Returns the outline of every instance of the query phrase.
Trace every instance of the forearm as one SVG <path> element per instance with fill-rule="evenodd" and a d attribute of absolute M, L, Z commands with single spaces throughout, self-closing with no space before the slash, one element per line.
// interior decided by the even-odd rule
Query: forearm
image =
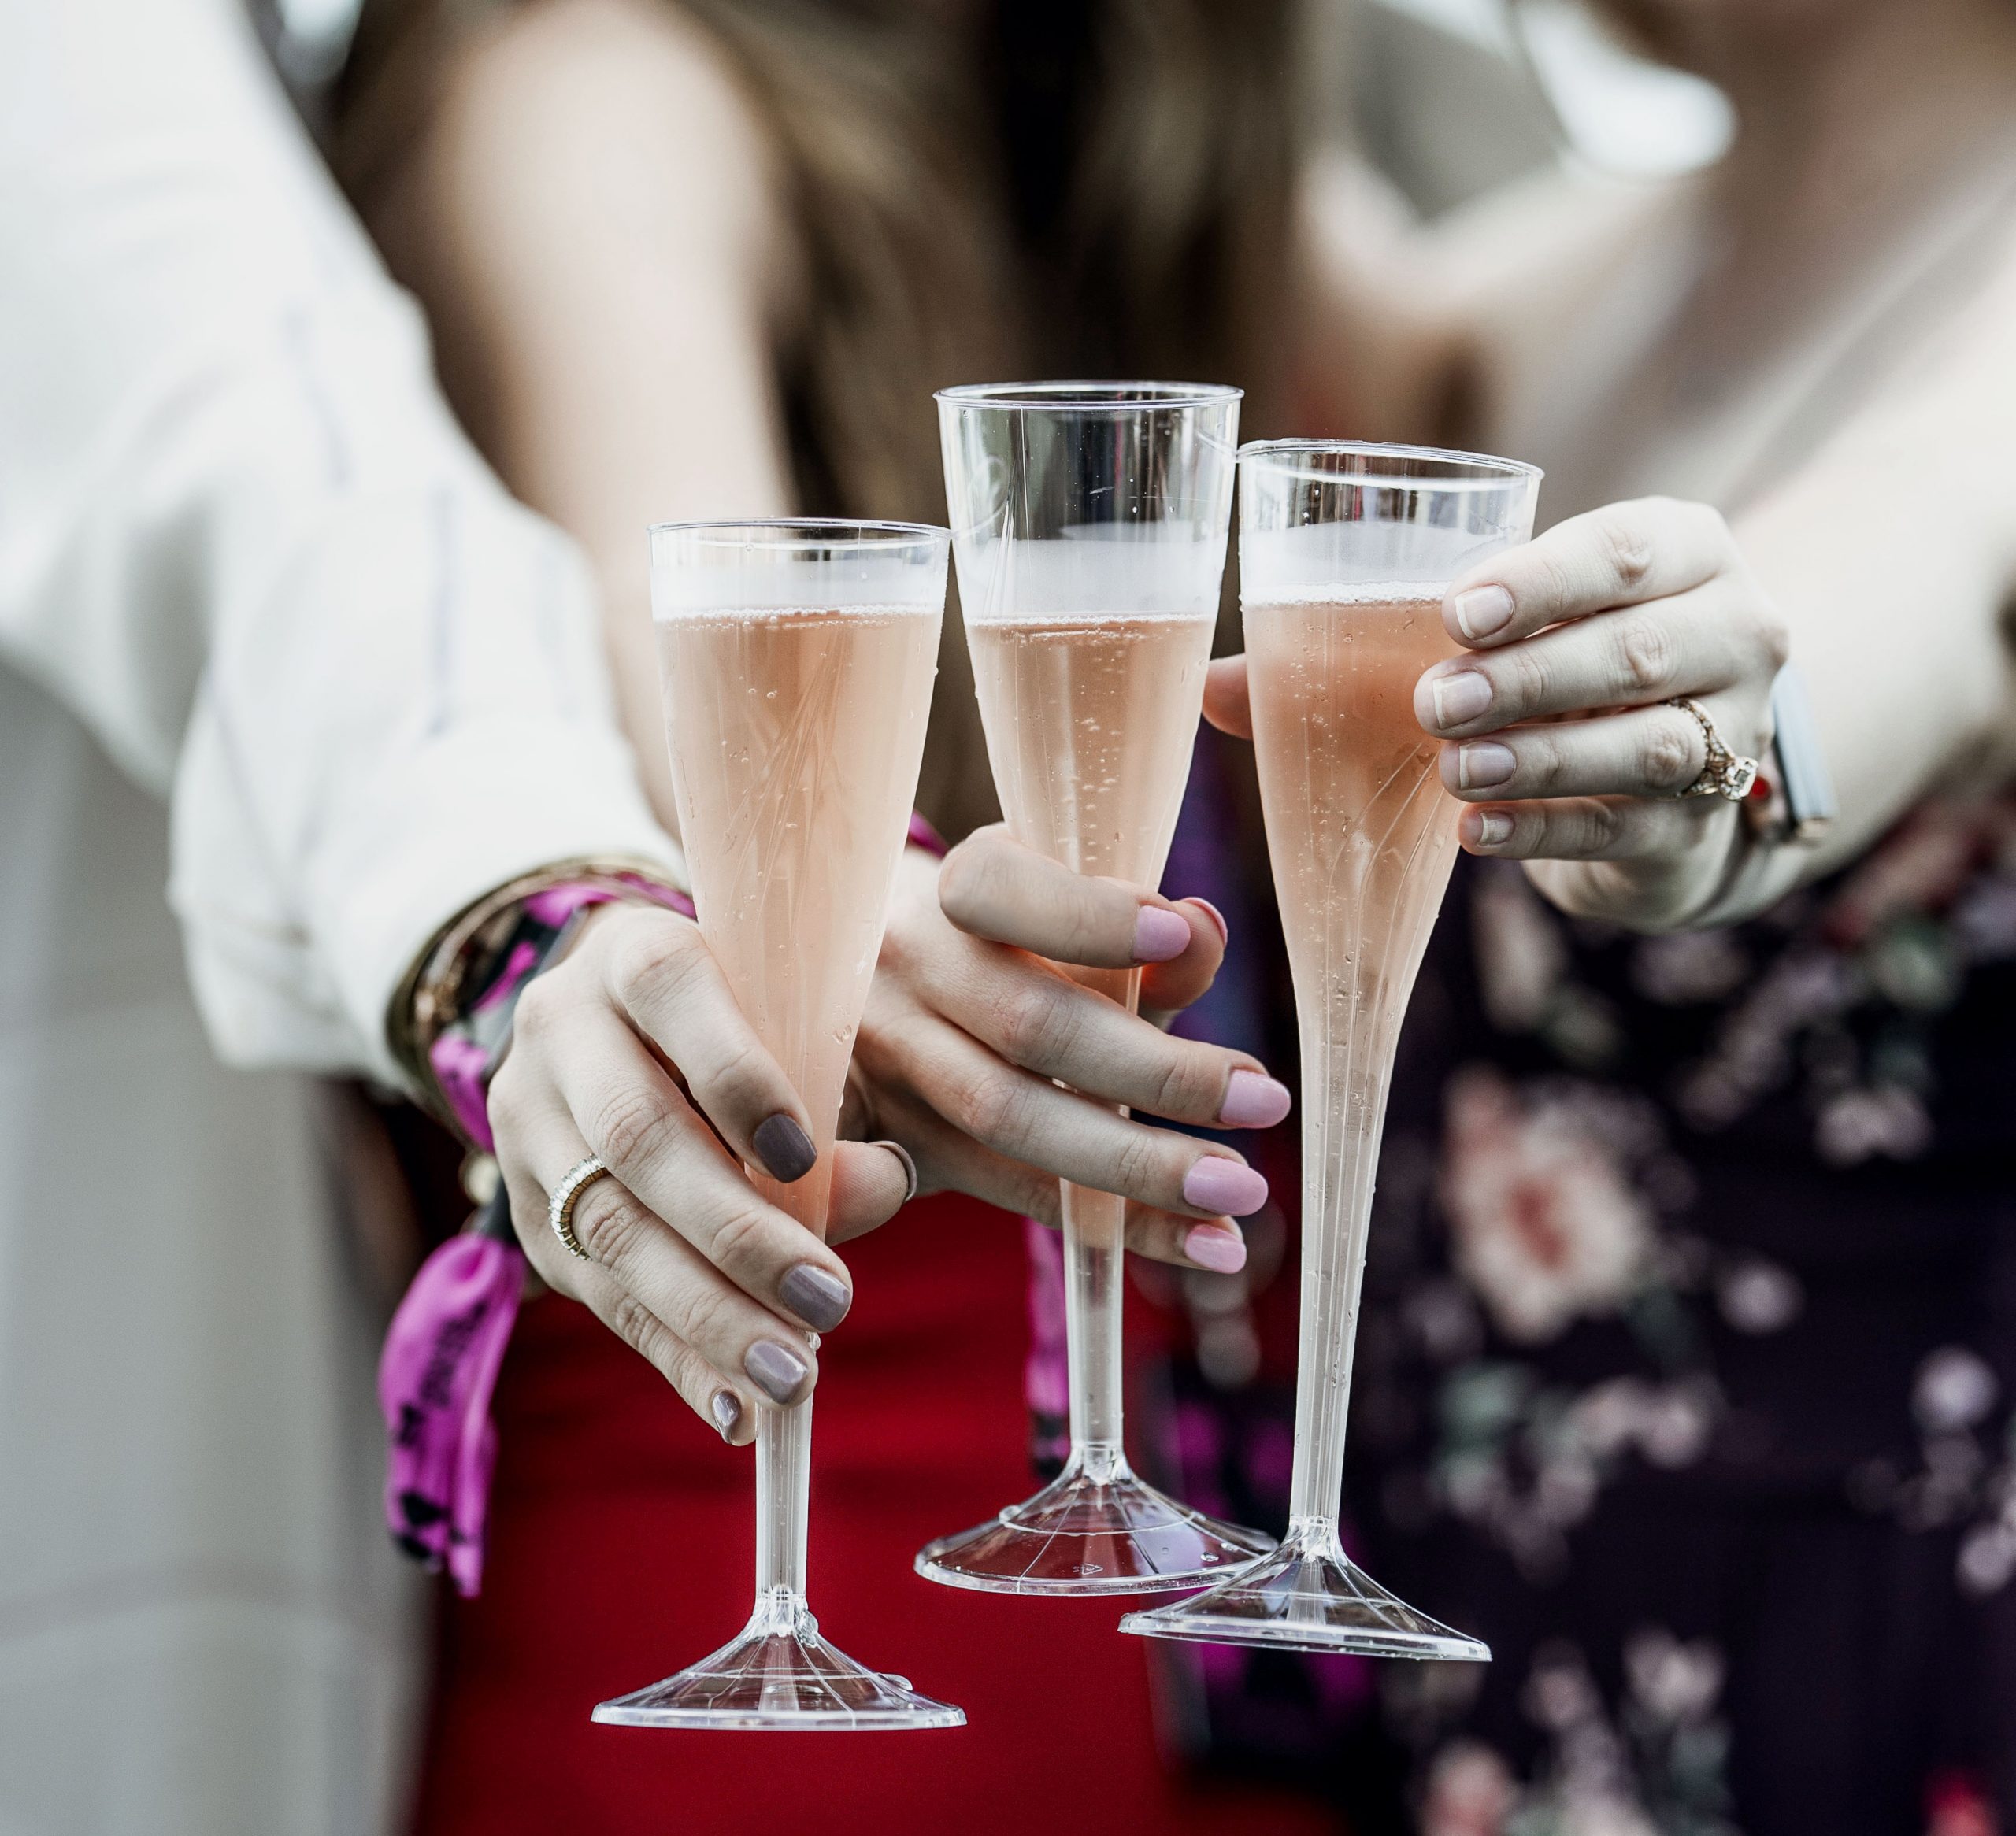
<path fill-rule="evenodd" d="M 1795 882 L 1820 877 L 1862 853 L 1914 802 L 1936 788 L 1971 790 L 1991 785 L 2006 768 L 2016 727 L 2016 679 L 2002 615 L 2016 590 L 2016 469 L 2003 453 L 2007 423 L 1977 424 L 1963 398 L 1946 391 L 1866 418 L 1735 530 L 1758 579 L 1785 615 L 1792 658 L 1803 674 L 1838 800 L 1839 813 L 1818 846 L 1788 850 L 1773 878 Z"/>

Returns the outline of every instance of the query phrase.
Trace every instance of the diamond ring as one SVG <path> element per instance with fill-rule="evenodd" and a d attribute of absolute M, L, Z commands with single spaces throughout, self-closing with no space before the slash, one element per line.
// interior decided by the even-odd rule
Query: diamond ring
<path fill-rule="evenodd" d="M 573 1210 L 580 1193 L 599 1178 L 609 1175 L 610 1171 L 599 1157 L 591 1154 L 569 1168 L 549 1194 L 548 1223 L 554 1234 L 571 1254 L 581 1260 L 590 1260 L 575 1235 L 573 1223 Z"/>
<path fill-rule="evenodd" d="M 1736 753 L 1722 739 L 1710 716 L 1698 701 L 1686 697 L 1671 698 L 1668 704 L 1688 713 L 1699 724 L 1705 743 L 1705 762 L 1697 778 L 1677 794 L 1683 798 L 1718 795 L 1732 802 L 1740 802 L 1747 797 L 1758 776 L 1759 767 L 1757 759 Z"/>

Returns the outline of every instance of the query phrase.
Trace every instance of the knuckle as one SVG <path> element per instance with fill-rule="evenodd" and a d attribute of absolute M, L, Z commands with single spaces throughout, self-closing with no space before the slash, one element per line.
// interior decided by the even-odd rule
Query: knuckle
<path fill-rule="evenodd" d="M 954 1119 L 973 1138 L 999 1146 L 1017 1142 L 1027 1126 L 1028 1100 L 1017 1078 L 990 1073 L 963 1083 L 957 1093 Z"/>
<path fill-rule="evenodd" d="M 1533 790 L 1544 795 L 1557 790 L 1573 773 L 1573 761 L 1558 729 L 1539 728 L 1521 735 L 1518 750 L 1518 775 Z"/>
<path fill-rule="evenodd" d="M 1581 811 L 1580 852 L 1591 855 L 1600 855 L 1615 847 L 1621 838 L 1621 821 L 1616 804 L 1592 801 Z"/>
<path fill-rule="evenodd" d="M 1208 1070 L 1192 1062 L 1188 1055 L 1178 1053 L 1162 1068 L 1157 1077 L 1151 1112 L 1166 1116 L 1179 1116 L 1207 1107 L 1218 1079 L 1215 1066 Z"/>
<path fill-rule="evenodd" d="M 1640 764 L 1644 780 L 1655 790 L 1673 791 L 1684 788 L 1699 773 L 1694 755 L 1700 738 L 1692 720 L 1682 716 L 1678 720 L 1662 718 L 1652 721 L 1643 738 Z"/>
<path fill-rule="evenodd" d="M 1508 716 L 1548 711 L 1554 674 L 1544 654 L 1530 646 L 1518 646 L 1501 653 L 1497 663 L 1507 678 L 1510 693 L 1505 711 Z M 1494 696 L 1494 711 L 1498 705 L 1498 698 Z"/>
<path fill-rule="evenodd" d="M 527 1098 L 524 1081 L 528 1075 L 521 1057 L 514 1052 L 507 1054 L 491 1081 L 485 1099 L 485 1107 L 494 1136 L 507 1138 L 513 1137 L 525 1119 L 524 1107 Z"/>
<path fill-rule="evenodd" d="M 1112 1172 L 1115 1186 L 1130 1194 L 1143 1194 L 1169 1183 L 1163 1176 L 1163 1141 L 1169 1138 L 1154 1131 L 1142 1130 L 1132 1132 L 1121 1141 L 1114 1160 Z"/>
<path fill-rule="evenodd" d="M 620 1292 L 611 1303 L 607 1319 L 611 1329 L 629 1346 L 656 1364 L 667 1351 L 670 1336 L 664 1325 L 638 1297 L 627 1291 Z"/>
<path fill-rule="evenodd" d="M 611 983 L 627 1005 L 645 994 L 676 994 L 695 971 L 704 949 L 696 927 L 668 914 L 654 913 L 627 926 L 613 954 L 611 966 Z"/>
<path fill-rule="evenodd" d="M 1619 505 L 1599 513 L 1596 531 L 1603 561 L 1616 585 L 1627 591 L 1641 587 L 1651 574 L 1656 550 L 1646 512 L 1648 505 Z"/>
<path fill-rule="evenodd" d="M 512 1012 L 511 1029 L 515 1041 L 540 1041 L 550 1032 L 561 1003 L 564 989 L 555 983 L 554 972 L 535 976 L 520 992 Z"/>
<path fill-rule="evenodd" d="M 680 1336 L 692 1346 L 721 1349 L 736 1342 L 739 1309 L 724 1288 L 714 1281 L 695 1284 L 681 1300 L 680 1327 Z"/>
<path fill-rule="evenodd" d="M 1677 666 L 1677 649 L 1672 631 L 1663 620 L 1651 616 L 1636 616 L 1619 620 L 1614 635 L 1619 676 L 1627 687 L 1640 695 L 1656 696 L 1668 691 L 1675 679 Z"/>
<path fill-rule="evenodd" d="M 571 1223 L 575 1238 L 591 1260 L 608 1268 L 626 1261 L 647 1226 L 649 1215 L 639 1204 L 612 1179 L 598 1179 L 580 1195 L 572 1212 Z"/>
<path fill-rule="evenodd" d="M 1018 1063 L 1047 1062 L 1068 1051 L 1079 1029 L 1074 1017 L 1076 1005 L 1065 987 L 1039 985 L 1017 988 L 1000 1002 L 995 1015 L 1002 1052 Z"/>
<path fill-rule="evenodd" d="M 657 1094 L 639 1084 L 628 1082 L 603 1098 L 595 1112 L 591 1133 L 595 1149 L 612 1166 L 629 1166 L 652 1157 L 667 1143 L 675 1123 L 674 1111 Z"/>
<path fill-rule="evenodd" d="M 747 1271 L 763 1259 L 771 1237 L 769 1218 L 753 1196 L 750 1202 L 739 1205 L 721 1218 L 713 1229 L 706 1246 L 707 1257 L 719 1268 Z"/>
<path fill-rule="evenodd" d="M 777 1089 L 776 1077 L 767 1054 L 753 1038 L 744 1037 L 729 1046 L 713 1070 L 709 1083 L 725 1107 L 752 1112 L 776 1109 L 784 1094 Z"/>

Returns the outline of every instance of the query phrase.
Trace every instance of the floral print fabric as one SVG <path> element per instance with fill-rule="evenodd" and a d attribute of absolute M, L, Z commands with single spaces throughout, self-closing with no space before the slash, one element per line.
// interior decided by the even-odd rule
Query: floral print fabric
<path fill-rule="evenodd" d="M 1347 1490 L 1368 1567 L 1405 1597 L 1493 1645 L 1490 1667 L 1380 1666 L 1377 1715 L 1406 1763 L 1389 1803 L 1357 1805 L 1363 1827 L 1411 1824 L 1428 1836 L 1912 1836 L 2016 1831 L 2016 804 L 1928 806 L 1847 873 L 1746 927 L 1646 938 L 1562 918 L 1508 865 L 1462 864 L 1410 1015 L 1386 1139 L 1358 1357 Z"/>

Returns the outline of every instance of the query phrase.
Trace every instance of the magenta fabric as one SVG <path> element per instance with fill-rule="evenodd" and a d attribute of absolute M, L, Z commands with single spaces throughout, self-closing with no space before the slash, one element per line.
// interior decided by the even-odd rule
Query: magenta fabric
<path fill-rule="evenodd" d="M 392 1320 L 380 1359 L 378 1392 L 389 1439 L 384 1504 L 388 1527 L 401 1547 L 432 1568 L 446 1568 L 459 1593 L 469 1597 L 480 1591 L 487 1499 L 497 1443 L 490 1405 L 526 1277 L 527 1264 L 512 1232 L 508 1199 L 501 1188 L 469 1230 L 435 1250 L 417 1272 Z M 498 974 L 469 1008 L 470 1017 L 490 1016 L 513 1001 L 547 962 L 569 921 L 580 910 L 620 896 L 609 887 L 578 883 L 550 888 L 525 900 L 522 914 L 548 935 L 514 942 Z M 486 1093 L 498 1051 L 458 1024 L 443 1031 L 428 1053 L 437 1083 L 462 1133 L 484 1152 L 495 1151 Z M 673 890 L 623 876 L 638 896 L 691 917 L 691 901 Z"/>
<path fill-rule="evenodd" d="M 379 1369 L 379 1394 L 389 1434 L 384 1501 L 388 1525 L 400 1545 L 432 1568 L 446 1567 L 459 1594 L 471 1597 L 480 1590 L 488 1490 L 497 1443 L 489 1405 L 517 1311 L 527 1264 L 517 1246 L 487 1235 L 463 1234 L 433 1252 L 413 1283 L 391 1322 Z"/>

